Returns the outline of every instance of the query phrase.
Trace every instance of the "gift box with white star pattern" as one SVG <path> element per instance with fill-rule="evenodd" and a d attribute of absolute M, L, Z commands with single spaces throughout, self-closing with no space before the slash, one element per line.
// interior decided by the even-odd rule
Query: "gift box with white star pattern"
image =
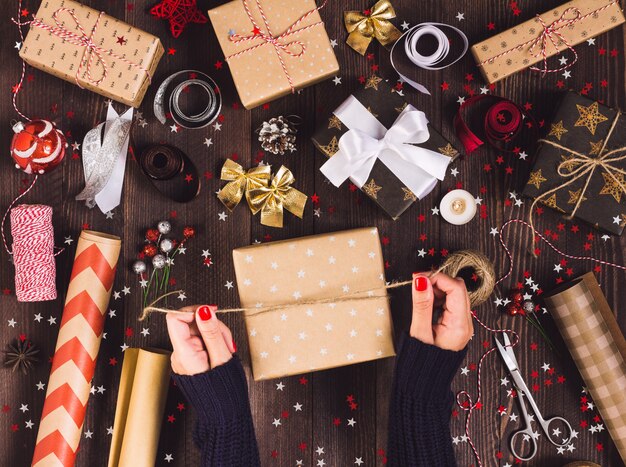
<path fill-rule="evenodd" d="M 233 257 L 241 306 L 254 309 L 246 312 L 245 316 L 254 380 L 262 380 L 359 363 L 394 356 L 393 331 L 384 274 L 384 264 L 377 228 L 357 229 L 255 245 L 233 250 Z"/>
<path fill-rule="evenodd" d="M 573 92 L 568 92 L 561 101 L 546 137 L 540 141 L 541 145 L 523 193 L 528 197 L 537 198 L 544 204 L 565 214 L 571 215 L 609 233 L 621 235 L 626 224 L 626 117 L 620 112 Z"/>

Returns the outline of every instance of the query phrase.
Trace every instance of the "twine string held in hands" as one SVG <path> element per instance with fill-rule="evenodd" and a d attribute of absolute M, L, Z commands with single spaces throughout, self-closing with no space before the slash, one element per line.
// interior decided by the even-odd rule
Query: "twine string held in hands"
<path fill-rule="evenodd" d="M 472 308 L 486 301 L 493 291 L 496 281 L 493 265 L 488 258 L 481 253 L 473 250 L 462 250 L 449 255 L 441 266 L 428 274 L 430 278 L 439 273 L 445 273 L 455 278 L 463 269 L 473 269 L 476 275 L 478 284 L 476 288 L 468 291 Z M 375 295 L 379 292 L 411 285 L 413 281 L 409 280 L 389 284 L 375 289 L 358 291 L 341 297 L 334 297 L 322 299 L 314 299 L 264 307 L 249 307 L 218 309 L 217 313 L 233 313 L 244 312 L 249 316 L 267 313 L 290 308 L 296 306 L 319 305 L 333 303 L 374 300 L 388 297 L 386 293 L 382 295 Z M 156 303 L 168 296 L 182 291 L 173 291 L 159 297 L 144 309 L 138 321 L 144 321 L 152 312 L 180 314 L 185 314 L 190 312 L 157 307 Z"/>
<path fill-rule="evenodd" d="M 268 44 L 272 45 L 280 62 L 283 72 L 287 79 L 292 92 L 295 93 L 295 87 L 293 81 L 282 56 L 281 51 L 295 58 L 302 56 L 306 50 L 305 44 L 299 40 L 293 40 L 289 42 L 285 42 L 286 39 L 295 34 L 323 24 L 321 20 L 303 27 L 298 27 L 302 22 L 315 12 L 321 10 L 326 4 L 326 0 L 320 6 L 308 11 L 287 28 L 284 32 L 277 36 L 272 33 L 268 19 L 261 5 L 261 0 L 256 0 L 256 5 L 264 23 L 266 32 L 260 28 L 253 15 L 248 4 L 248 0 L 243 0 L 244 9 L 253 27 L 253 34 L 249 35 L 241 35 L 235 32 L 229 35 L 229 39 L 236 44 L 252 41 L 260 39 L 260 43 L 253 46 L 230 55 L 225 58 L 228 60 L 246 54 Z"/>
<path fill-rule="evenodd" d="M 580 206 L 589 185 L 597 168 L 604 170 L 607 174 L 626 195 L 626 183 L 617 176 L 617 174 L 626 175 L 626 170 L 615 166 L 615 162 L 626 160 L 626 146 L 621 147 L 605 152 L 608 143 L 621 115 L 618 111 L 603 142 L 597 157 L 590 156 L 571 149 L 560 144 L 546 139 L 540 139 L 539 142 L 545 143 L 569 153 L 575 156 L 560 163 L 557 168 L 557 173 L 567 181 L 535 197 L 530 209 L 529 220 L 530 228 L 534 227 L 532 216 L 534 209 L 538 202 L 582 178 L 586 177 L 581 193 L 567 219 L 574 217 Z M 533 250 L 536 243 L 533 236 Z"/>
<path fill-rule="evenodd" d="M 581 22 L 588 18 L 596 15 L 600 12 L 611 7 L 616 4 L 619 4 L 619 0 L 612 0 L 607 4 L 584 15 L 581 15 L 579 10 L 574 7 L 566 9 L 560 18 L 559 18 L 547 26 L 539 14 L 537 17 L 543 28 L 539 36 L 525 41 L 479 63 L 478 66 L 482 66 L 487 63 L 491 63 L 515 51 L 518 51 L 528 47 L 530 53 L 536 57 L 543 56 L 543 68 L 531 67 L 531 70 L 540 72 L 544 75 L 547 73 L 554 73 L 562 71 L 572 66 L 577 60 L 577 54 L 571 45 L 567 42 L 559 31 L 564 28 L 572 26 L 577 23 Z M 549 69 L 547 65 L 547 47 L 550 42 L 558 52 L 559 42 L 563 42 L 570 51 L 574 52 L 574 60 L 570 63 L 563 66 L 557 69 Z M 577 15 L 572 18 L 566 17 L 572 10 Z M 539 44 L 541 49 L 537 52 L 533 52 Z M 556 35 L 558 41 L 554 40 Z"/>

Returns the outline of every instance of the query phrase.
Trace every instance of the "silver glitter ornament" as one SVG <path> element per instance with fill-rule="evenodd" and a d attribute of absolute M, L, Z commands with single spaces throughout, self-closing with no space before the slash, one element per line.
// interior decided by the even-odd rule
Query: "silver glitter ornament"
<path fill-rule="evenodd" d="M 160 221 L 157 226 L 158 231 L 163 235 L 166 235 L 170 233 L 172 229 L 171 223 L 168 221 Z"/>
<path fill-rule="evenodd" d="M 134 273 L 139 274 L 146 272 L 147 268 L 147 266 L 145 262 L 140 260 L 133 262 L 132 268 L 134 272 Z"/>
<path fill-rule="evenodd" d="M 166 263 L 166 259 L 164 255 L 158 254 L 152 258 L 152 263 L 154 268 L 157 269 L 162 269 L 165 267 Z"/>
<path fill-rule="evenodd" d="M 162 252 L 167 254 L 168 253 L 173 250 L 174 245 L 172 241 L 172 240 L 166 238 L 162 240 L 161 241 L 159 245 L 159 246 Z"/>
<path fill-rule="evenodd" d="M 535 305 L 533 301 L 529 300 L 525 300 L 522 304 L 522 307 L 525 312 L 525 313 L 529 314 L 534 312 L 535 308 Z"/>

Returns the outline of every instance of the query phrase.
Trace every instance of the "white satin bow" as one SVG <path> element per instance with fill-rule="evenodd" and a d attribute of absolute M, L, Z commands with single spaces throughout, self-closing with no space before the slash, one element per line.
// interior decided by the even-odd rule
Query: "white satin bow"
<path fill-rule="evenodd" d="M 430 136 L 427 126 L 428 121 L 424 113 L 410 105 L 406 106 L 394 123 L 388 130 L 357 100 L 352 96 L 334 112 L 336 116 L 350 129 L 338 141 L 339 150 L 319 170 L 337 187 L 349 178 L 360 188 L 366 184 L 376 160 L 380 160 L 419 200 L 427 195 L 435 186 L 438 180 L 443 180 L 451 157 L 414 145 L 426 142 Z"/>

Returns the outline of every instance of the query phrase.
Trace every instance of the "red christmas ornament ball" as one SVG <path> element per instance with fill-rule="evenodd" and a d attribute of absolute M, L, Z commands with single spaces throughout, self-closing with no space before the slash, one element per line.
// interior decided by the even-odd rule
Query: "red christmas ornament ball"
<path fill-rule="evenodd" d="M 511 295 L 511 300 L 515 303 L 522 303 L 523 299 L 523 294 L 519 291 L 514 291 Z"/>
<path fill-rule="evenodd" d="M 185 238 L 190 238 L 194 237 L 195 233 L 195 229 L 193 227 L 187 226 L 183 229 L 183 234 Z"/>
<path fill-rule="evenodd" d="M 64 134 L 51 122 L 44 120 L 33 120 L 26 123 L 18 122 L 13 127 L 14 135 L 10 147 L 11 155 L 15 162 L 17 168 L 29 174 L 45 174 L 60 164 L 64 157 L 67 144 Z"/>
<path fill-rule="evenodd" d="M 148 241 L 155 242 L 158 240 L 160 234 L 158 230 L 156 229 L 148 229 L 145 236 Z"/>
<path fill-rule="evenodd" d="M 151 244 L 148 244 L 143 247 L 143 252 L 146 256 L 150 257 L 154 257 L 157 253 L 157 248 L 155 245 Z"/>
<path fill-rule="evenodd" d="M 524 311 L 523 310 L 520 304 L 513 302 L 509 304 L 508 304 L 506 308 L 506 312 L 511 316 L 515 316 L 522 313 Z"/>

